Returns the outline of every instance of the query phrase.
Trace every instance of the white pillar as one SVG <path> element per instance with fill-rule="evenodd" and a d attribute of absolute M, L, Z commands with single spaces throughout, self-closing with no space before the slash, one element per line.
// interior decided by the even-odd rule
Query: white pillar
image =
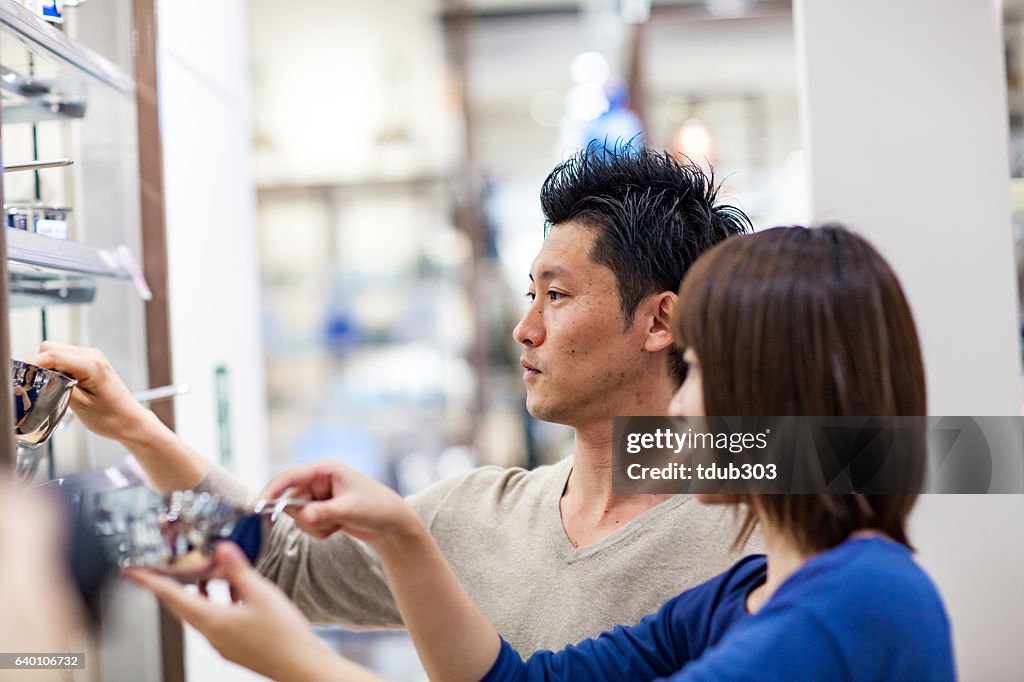
<path fill-rule="evenodd" d="M 814 221 L 840 220 L 870 239 L 893 264 L 907 291 L 922 340 L 929 385 L 929 412 L 947 415 L 1008 415 L 1019 413 L 1020 371 L 1016 289 L 1010 218 L 1007 109 L 1002 32 L 1002 8 L 999 0 L 795 0 L 794 6 L 805 137 Z M 922 563 L 938 583 L 951 617 L 962 679 L 1013 679 L 1023 669 L 1024 595 L 1019 583 L 1024 571 L 1024 497 L 994 496 L 929 496 L 919 505 L 911 525 Z"/>
<path fill-rule="evenodd" d="M 216 461 L 220 456 L 216 367 L 226 365 L 233 470 L 256 491 L 269 480 L 263 347 L 260 320 L 260 290 L 252 164 L 249 92 L 248 3 L 244 0 L 178 0 L 158 3 L 160 90 L 174 378 L 191 385 L 191 392 L 176 401 L 176 431 L 198 451 Z M 196 631 L 187 626 L 185 647 L 187 681 L 252 682 L 265 679 L 222 658 Z M 283 40 L 301 40 L 301 36 L 282 36 Z"/>
<path fill-rule="evenodd" d="M 949 415 L 1018 414 L 1020 370 L 1009 192 L 1008 132 L 1001 6 L 996 0 L 797 0 L 794 7 L 813 213 L 816 220 L 841 220 L 871 239 L 892 262 L 906 288 L 922 338 L 929 383 L 930 413 Z"/>

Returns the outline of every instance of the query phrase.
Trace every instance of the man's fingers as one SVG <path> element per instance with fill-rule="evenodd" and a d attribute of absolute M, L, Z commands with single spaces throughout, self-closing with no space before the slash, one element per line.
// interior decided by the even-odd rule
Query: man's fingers
<path fill-rule="evenodd" d="M 108 360 L 98 351 L 68 347 L 53 347 L 47 348 L 30 360 L 30 364 L 53 369 L 83 381 L 101 378 L 111 370 Z"/>
<path fill-rule="evenodd" d="M 40 346 L 40 353 L 44 353 L 50 351 L 73 351 L 81 353 L 86 350 L 79 347 L 74 346 L 70 344 L 46 340 L 42 342 Z"/>
<path fill-rule="evenodd" d="M 215 608 L 203 598 L 188 591 L 183 585 L 172 579 L 145 569 L 135 568 L 128 568 L 123 571 L 123 575 L 128 579 L 152 592 L 166 607 L 180 619 L 189 623 L 201 631 Z"/>

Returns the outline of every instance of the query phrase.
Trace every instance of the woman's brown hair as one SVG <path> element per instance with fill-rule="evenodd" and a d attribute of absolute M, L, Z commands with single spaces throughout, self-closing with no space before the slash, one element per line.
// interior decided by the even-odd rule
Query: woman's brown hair
<path fill-rule="evenodd" d="M 926 414 L 925 379 L 918 337 L 908 303 L 893 270 L 867 241 L 836 224 L 819 228 L 783 227 L 727 240 L 700 257 L 681 284 L 673 325 L 677 344 L 696 353 L 701 367 L 706 415 L 793 416 L 913 416 Z M 875 529 L 909 546 L 904 524 L 917 495 L 742 495 L 735 501 L 746 503 L 748 512 L 736 541 L 745 542 L 756 522 L 755 510 L 792 535 L 803 550 L 816 552 L 838 545 L 856 530 Z"/>

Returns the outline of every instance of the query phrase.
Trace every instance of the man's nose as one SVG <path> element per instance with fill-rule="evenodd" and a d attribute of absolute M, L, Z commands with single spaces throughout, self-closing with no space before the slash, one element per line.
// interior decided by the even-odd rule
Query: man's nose
<path fill-rule="evenodd" d="M 544 333 L 542 314 L 538 307 L 537 302 L 533 302 L 527 310 L 513 331 L 513 336 L 516 342 L 528 347 L 534 347 L 543 343 Z"/>

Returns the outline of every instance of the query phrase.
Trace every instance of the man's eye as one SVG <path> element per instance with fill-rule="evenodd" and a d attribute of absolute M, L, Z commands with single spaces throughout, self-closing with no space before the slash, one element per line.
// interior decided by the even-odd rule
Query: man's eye
<path fill-rule="evenodd" d="M 549 300 L 553 301 L 558 300 L 566 295 L 557 291 L 549 290 L 547 293 Z"/>
<path fill-rule="evenodd" d="M 533 292 L 529 292 L 529 291 L 525 293 L 525 297 L 529 299 L 529 301 L 533 302 L 535 300 L 536 296 L 537 295 Z"/>

